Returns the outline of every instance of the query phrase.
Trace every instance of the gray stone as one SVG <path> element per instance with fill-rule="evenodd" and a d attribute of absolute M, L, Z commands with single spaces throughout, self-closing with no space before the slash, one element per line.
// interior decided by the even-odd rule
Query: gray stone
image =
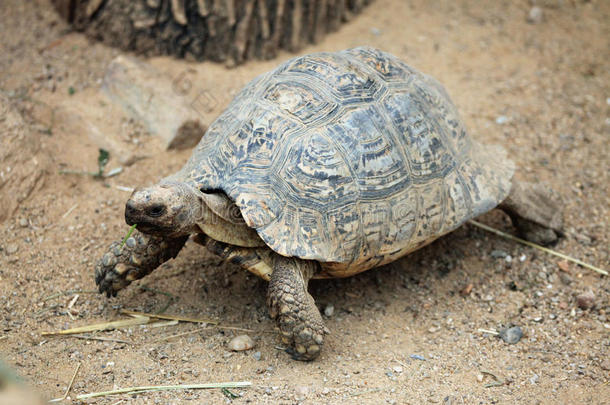
<path fill-rule="evenodd" d="M 142 122 L 150 133 L 161 138 L 168 149 L 183 149 L 195 146 L 203 135 L 206 129 L 200 113 L 183 97 L 170 78 L 161 73 L 152 66 L 135 58 L 121 55 L 116 58 L 110 63 L 103 81 L 102 89 L 111 100 L 122 108 L 131 117 Z"/>
<path fill-rule="evenodd" d="M 490 253 L 493 258 L 506 258 L 508 255 L 508 253 L 504 251 L 500 250 L 492 250 L 491 253 Z"/>
<path fill-rule="evenodd" d="M 515 344 L 519 342 L 523 336 L 522 329 L 518 326 L 512 326 L 514 327 L 507 328 L 500 330 L 499 335 L 501 339 L 507 343 L 511 344 Z"/>
<path fill-rule="evenodd" d="M 595 304 L 595 298 L 596 298 L 593 292 L 592 291 L 588 291 L 581 294 L 580 294 L 576 297 L 576 301 L 579 308 L 585 310 L 592 308 Z"/>
<path fill-rule="evenodd" d="M 331 317 L 334 313 L 334 305 L 331 303 L 330 303 L 325 307 L 324 311 L 324 315 L 327 317 Z"/>
<path fill-rule="evenodd" d="M 233 338 L 228 344 L 229 350 L 236 351 L 244 351 L 253 348 L 255 344 L 253 340 L 247 335 L 240 335 Z"/>
<path fill-rule="evenodd" d="M 538 24 L 542 22 L 544 18 L 544 14 L 542 9 L 540 7 L 534 6 L 529 10 L 527 21 L 532 24 Z"/>

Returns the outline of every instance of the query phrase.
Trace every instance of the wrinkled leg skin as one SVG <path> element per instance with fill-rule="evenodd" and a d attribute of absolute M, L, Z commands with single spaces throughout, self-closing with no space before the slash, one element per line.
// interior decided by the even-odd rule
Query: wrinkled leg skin
<path fill-rule="evenodd" d="M 274 260 L 273 272 L 269 283 L 267 301 L 271 317 L 276 320 L 281 333 L 282 341 L 291 347 L 287 350 L 295 360 L 308 361 L 313 360 L 319 356 L 324 340 L 324 335 L 330 333 L 325 326 L 320 313 L 316 306 L 313 298 L 307 291 L 308 280 L 315 274 L 318 264 L 313 262 L 292 258 L 288 258 L 277 255 Z"/>
<path fill-rule="evenodd" d="M 122 241 L 116 241 L 111 244 L 108 250 L 98 262 L 95 268 L 95 280 L 100 293 L 105 293 L 108 297 L 117 295 L 117 292 L 125 287 L 135 280 L 144 277 L 166 261 L 176 257 L 188 238 L 188 236 L 171 239 L 148 235 L 135 231 L 126 241 L 121 248 Z"/>
<path fill-rule="evenodd" d="M 563 221 L 562 210 L 563 204 L 560 198 L 546 185 L 538 183 L 531 183 L 514 181 L 508 197 L 498 206 L 509 215 L 513 224 L 524 239 L 542 245 L 554 244 L 563 233 Z"/>

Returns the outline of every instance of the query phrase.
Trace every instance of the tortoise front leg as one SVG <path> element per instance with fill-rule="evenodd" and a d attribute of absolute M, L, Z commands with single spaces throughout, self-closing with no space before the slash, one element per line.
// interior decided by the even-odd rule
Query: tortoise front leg
<path fill-rule="evenodd" d="M 269 308 L 271 317 L 277 321 L 282 337 L 283 342 L 290 345 L 289 353 L 297 360 L 307 361 L 315 359 L 319 354 L 323 344 L 324 336 L 330 332 L 325 326 L 320 313 L 316 306 L 313 298 L 307 291 L 308 280 L 315 274 L 317 263 L 294 258 L 288 258 L 275 254 L 273 270 L 268 289 L 267 303 Z"/>
<path fill-rule="evenodd" d="M 111 244 L 108 250 L 98 262 L 95 268 L 95 280 L 100 293 L 105 293 L 108 297 L 117 295 L 117 292 L 135 280 L 143 277 L 150 273 L 160 265 L 171 258 L 175 258 L 188 239 L 188 235 L 173 239 L 169 239 L 145 234 L 135 231 L 126 241 L 121 248 L 122 241 L 116 241 Z"/>

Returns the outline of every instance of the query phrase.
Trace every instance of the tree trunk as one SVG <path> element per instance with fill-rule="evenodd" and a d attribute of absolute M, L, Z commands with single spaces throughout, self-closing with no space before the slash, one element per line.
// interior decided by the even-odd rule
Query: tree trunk
<path fill-rule="evenodd" d="M 324 34 L 338 29 L 340 24 L 347 21 L 373 0 L 53 0 L 60 14 L 77 29 L 85 32 L 92 37 L 119 48 L 148 55 L 168 54 L 195 60 L 210 60 L 237 64 L 252 58 L 268 59 L 275 57 L 279 49 L 298 51 L 303 45 L 320 40 Z"/>

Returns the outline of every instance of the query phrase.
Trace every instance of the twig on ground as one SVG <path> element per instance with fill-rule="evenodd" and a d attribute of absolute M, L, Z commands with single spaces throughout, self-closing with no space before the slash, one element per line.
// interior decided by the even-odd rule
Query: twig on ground
<path fill-rule="evenodd" d="M 44 308 L 34 313 L 34 317 L 38 317 L 49 311 L 54 310 L 60 307 L 60 304 L 55 304 L 49 307 L 45 308 Z"/>
<path fill-rule="evenodd" d="M 181 322 L 200 323 L 213 324 L 217 324 L 220 322 L 212 320 L 185 317 L 174 315 L 153 314 L 127 310 L 121 310 L 120 313 L 131 316 L 140 317 L 144 317 L 161 319 L 170 320 L 176 320 Z"/>
<path fill-rule="evenodd" d="M 151 328 L 165 327 L 170 326 L 174 326 L 178 324 L 180 322 L 176 320 L 170 320 L 172 321 L 167 320 L 169 321 L 160 321 L 152 323 L 150 325 Z"/>
<path fill-rule="evenodd" d="M 63 219 L 67 217 L 73 210 L 77 208 L 78 204 L 79 203 L 75 204 L 64 213 L 61 218 Z"/>
<path fill-rule="evenodd" d="M 113 186 L 118 190 L 128 192 L 133 192 L 135 189 L 133 187 L 129 187 L 118 185 Z"/>
<path fill-rule="evenodd" d="M 514 236 L 501 231 L 478 222 L 473 220 L 469 220 L 468 223 L 492 233 L 507 239 L 512 240 L 533 248 L 543 251 L 547 253 L 564 259 L 572 262 L 606 276 L 608 275 L 608 271 L 601 269 L 581 261 L 581 260 L 574 258 L 548 248 L 544 247 L 523 239 Z"/>
<path fill-rule="evenodd" d="M 62 397 L 50 400 L 49 402 L 60 402 L 66 399 L 73 385 L 76 376 L 81 366 L 81 363 L 79 363 L 76 368 L 67 388 L 63 396 Z"/>
<path fill-rule="evenodd" d="M 63 296 L 77 294 L 96 294 L 99 292 L 96 290 L 67 290 L 69 291 L 64 291 L 53 294 L 43 299 L 43 303 L 44 302 Z"/>
<path fill-rule="evenodd" d="M 80 295 L 78 294 L 76 294 L 70 302 L 67 307 L 69 310 L 72 309 L 72 308 L 78 299 Z"/>
<path fill-rule="evenodd" d="M 477 331 L 481 333 L 485 333 L 490 334 L 496 336 L 500 333 L 494 330 L 490 330 L 484 329 L 479 328 Z"/>
<path fill-rule="evenodd" d="M 85 399 L 120 394 L 136 394 L 157 391 L 182 390 L 229 388 L 240 388 L 252 386 L 252 382 L 243 382 L 210 383 L 202 384 L 167 385 L 163 386 L 143 386 L 126 388 L 109 391 L 90 393 L 79 395 L 75 398 L 79 400 Z"/>
<path fill-rule="evenodd" d="M 42 336 L 53 335 L 63 335 L 76 334 L 85 332 L 89 332 L 100 331 L 144 324 L 150 322 L 150 318 L 143 316 L 136 316 L 136 317 L 114 321 L 87 325 L 80 327 L 53 332 L 42 332 L 41 334 Z"/>

